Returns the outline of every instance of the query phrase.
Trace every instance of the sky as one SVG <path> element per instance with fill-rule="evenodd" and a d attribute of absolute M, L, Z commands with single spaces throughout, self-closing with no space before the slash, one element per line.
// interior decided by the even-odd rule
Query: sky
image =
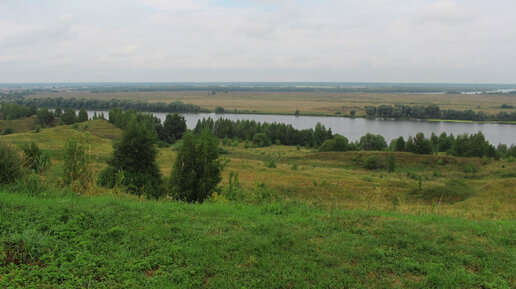
<path fill-rule="evenodd" d="M 516 83 L 516 0 L 321 0 L 317 1 L 271 0 L 86 0 L 82 1 L 64 0 L 31 1 L 21 0 L 0 0 L 0 83 L 47 82 L 179 82 L 260 81 L 383 82 L 464 83 Z"/>

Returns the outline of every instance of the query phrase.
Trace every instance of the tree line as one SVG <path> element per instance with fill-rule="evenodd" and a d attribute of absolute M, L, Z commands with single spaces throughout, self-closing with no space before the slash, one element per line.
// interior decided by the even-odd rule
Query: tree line
<path fill-rule="evenodd" d="M 411 106 L 399 104 L 395 104 L 394 106 L 390 105 L 370 106 L 365 106 L 365 112 L 368 117 L 393 118 L 398 119 L 409 119 L 413 118 L 418 119 L 439 119 L 460 120 L 483 121 L 516 121 L 516 112 L 512 112 L 500 111 L 499 113 L 492 115 L 487 114 L 481 111 L 477 112 L 470 110 L 455 110 L 451 109 L 445 110 L 441 110 L 439 106 L 434 104 L 426 106 L 420 105 Z"/>
<path fill-rule="evenodd" d="M 54 108 L 58 107 L 79 109 L 84 108 L 88 110 L 108 110 L 112 108 L 121 108 L 125 110 L 133 109 L 138 111 L 161 112 L 200 112 L 204 111 L 199 106 L 192 104 L 186 104 L 180 101 L 170 102 L 172 103 L 154 102 L 156 103 L 139 101 L 114 99 L 108 100 L 97 99 L 75 98 L 50 97 L 46 98 L 26 98 L 21 97 L 14 99 L 17 104 L 25 106 L 30 106 Z"/>
<path fill-rule="evenodd" d="M 318 147 L 326 140 L 332 138 L 333 134 L 331 128 L 327 128 L 319 122 L 313 129 L 295 129 L 292 125 L 280 123 L 257 122 L 253 120 L 241 120 L 233 121 L 229 119 L 221 118 L 215 121 L 211 118 L 204 118 L 198 121 L 193 131 L 197 133 L 205 129 L 212 131 L 217 138 L 237 138 L 242 140 L 253 141 L 258 146 L 264 146 L 272 144 L 297 145 L 311 147 Z"/>

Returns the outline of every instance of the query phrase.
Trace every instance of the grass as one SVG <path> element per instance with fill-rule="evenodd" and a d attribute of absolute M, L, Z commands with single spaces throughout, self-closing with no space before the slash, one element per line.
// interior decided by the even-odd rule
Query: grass
<path fill-rule="evenodd" d="M 9 128 L 13 129 L 15 133 L 26 132 L 33 130 L 36 122 L 36 116 L 26 118 L 22 119 L 10 120 L 0 120 L 0 129 L 2 133 L 8 128 Z"/>
<path fill-rule="evenodd" d="M 426 214 L 437 213 L 436 206 L 443 191 L 444 195 L 438 210 L 439 214 L 472 219 L 512 219 L 516 217 L 516 206 L 514 202 L 516 179 L 511 177 L 516 169 L 516 163 L 505 160 L 493 161 L 483 166 L 481 158 L 460 158 L 443 155 L 417 155 L 409 153 L 396 153 L 396 170 L 391 174 L 385 169 L 371 171 L 364 169 L 365 160 L 372 155 L 376 155 L 380 163 L 385 163 L 389 153 L 383 152 L 334 152 L 318 153 L 305 148 L 298 149 L 288 146 L 273 146 L 261 148 L 245 148 L 241 142 L 238 146 L 222 146 L 227 153 L 223 156 L 227 163 L 223 176 L 222 186 L 227 185 L 228 176 L 230 171 L 238 172 L 243 199 L 252 203 L 260 202 L 261 197 L 257 196 L 256 189 L 259 185 L 265 184 L 271 199 L 294 201 L 329 208 L 352 209 L 380 209 L 412 214 Z M 122 132 L 103 119 L 80 124 L 78 129 L 74 129 L 70 126 L 59 126 L 54 128 L 42 129 L 40 133 L 29 132 L 0 137 L 16 144 L 34 141 L 46 152 L 50 155 L 54 165 L 59 164 L 63 158 L 64 139 L 75 137 L 86 143 L 94 171 L 98 172 L 106 166 L 106 161 L 112 153 L 112 140 L 97 136 L 102 135 L 117 139 Z M 176 155 L 175 146 L 167 148 L 160 148 L 157 163 L 163 175 L 169 177 Z M 418 195 L 418 176 L 422 176 L 422 189 L 428 193 L 423 196 Z M 469 166 L 475 167 L 476 172 L 472 173 L 465 172 Z M 468 184 L 462 188 L 456 188 L 455 183 Z M 265 165 L 272 163 L 276 166 L 273 170 Z M 456 193 L 462 191 L 471 192 L 460 196 Z M 379 191 L 381 195 L 373 198 Z"/>
<path fill-rule="evenodd" d="M 244 144 L 223 146 L 226 164 L 220 195 L 202 205 L 170 201 L 147 201 L 115 191 L 97 188 L 80 197 L 60 187 L 62 152 L 65 139 L 75 137 L 86 143 L 95 173 L 104 168 L 111 153 L 113 140 L 118 140 L 122 132 L 103 119 L 80 124 L 77 128 L 62 126 L 0 137 L 15 144 L 34 141 L 52 158 L 52 168 L 43 176 L 30 175 L 13 186 L 0 187 L 0 288 L 22 287 L 35 288 L 116 288 L 139 287 L 162 288 L 414 288 L 514 288 L 516 284 L 516 205 L 514 201 L 516 190 L 516 162 L 507 160 L 490 160 L 487 164 L 478 158 L 460 158 L 443 155 L 416 155 L 408 153 L 395 153 L 396 169 L 392 174 L 383 169 L 371 171 L 364 169 L 365 159 L 374 155 L 381 165 L 391 153 L 385 152 L 339 152 L 319 153 L 309 149 L 284 146 L 245 148 Z M 157 161 L 164 177 L 170 174 L 176 153 L 175 146 L 160 148 Z M 230 171 L 238 172 L 239 184 L 232 201 L 228 201 L 224 192 Z M 476 167 L 474 172 L 464 172 L 468 166 Z"/>
<path fill-rule="evenodd" d="M 28 97 L 50 97 L 102 99 L 125 99 L 155 102 L 171 102 L 180 100 L 186 103 L 192 103 L 211 110 L 218 106 L 224 107 L 226 111 L 238 111 L 262 113 L 293 114 L 298 109 L 302 114 L 315 115 L 348 115 L 354 109 L 359 117 L 365 115 L 365 106 L 370 105 L 378 106 L 384 104 L 426 105 L 437 104 L 443 109 L 451 109 L 483 111 L 489 114 L 495 114 L 502 110 L 501 104 L 516 104 L 516 97 L 512 95 L 465 95 L 421 94 L 377 93 L 348 93 L 326 92 L 233 92 L 212 94 L 208 91 L 162 91 L 160 92 L 124 92 L 102 93 L 80 92 L 50 93 L 35 95 Z M 503 109 L 508 112 L 516 111 L 516 109 Z"/>
<path fill-rule="evenodd" d="M 84 197 L 51 192 L 44 196 L 32 196 L 3 191 L 0 196 L 0 287 L 15 287 L 116 288 L 123 287 L 170 288 L 202 287 L 209 288 L 396 288 L 510 288 L 515 286 L 516 255 L 514 249 L 516 237 L 515 221 L 475 221 L 439 216 L 416 216 L 374 211 L 327 210 L 307 205 L 280 202 L 261 205 L 234 203 L 218 203 L 192 204 L 177 202 L 144 201 L 121 197 Z"/>

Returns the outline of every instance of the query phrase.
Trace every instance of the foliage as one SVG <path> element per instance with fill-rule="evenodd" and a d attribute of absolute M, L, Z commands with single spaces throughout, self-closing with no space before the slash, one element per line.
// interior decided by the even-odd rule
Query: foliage
<path fill-rule="evenodd" d="M 381 105 L 377 107 L 373 106 L 366 106 L 365 111 L 368 117 L 394 118 L 399 119 L 407 119 L 411 118 L 422 119 L 435 119 L 458 120 L 487 121 L 487 120 L 500 121 L 516 121 L 516 112 L 509 113 L 501 110 L 498 114 L 489 115 L 481 111 L 475 113 L 473 110 L 469 109 L 461 111 L 452 109 L 446 110 L 441 110 L 439 106 L 435 104 L 425 106 L 419 105 L 411 106 L 400 104 L 395 104 L 394 106 L 388 105 Z M 502 106 L 502 108 L 509 108 Z"/>
<path fill-rule="evenodd" d="M 215 121 L 211 118 L 204 118 L 198 121 L 194 130 L 195 133 L 200 133 L 203 129 L 207 129 L 213 132 L 220 139 L 227 137 L 231 139 L 237 138 L 245 140 L 252 140 L 256 134 L 266 134 L 271 143 L 275 143 L 279 140 L 282 145 L 293 145 L 316 146 L 320 145 L 326 140 L 332 138 L 332 134 L 331 129 L 327 129 L 320 123 L 316 125 L 314 129 L 307 129 L 299 130 L 290 125 L 279 123 L 269 123 L 265 122 L 261 123 L 249 120 L 241 120 L 233 121 L 229 119 L 220 118 Z M 266 142 L 264 136 L 259 137 L 264 139 L 264 145 Z"/>
<path fill-rule="evenodd" d="M 378 158 L 378 157 L 373 155 L 368 157 L 367 157 L 364 164 L 364 168 L 368 169 L 369 170 L 375 170 L 381 168 L 381 162 Z"/>
<path fill-rule="evenodd" d="M 29 142 L 31 143 L 26 143 L 22 145 L 22 149 L 24 154 L 24 161 L 23 163 L 24 167 L 37 173 L 43 172 L 49 168 L 50 164 L 50 160 L 48 155 L 42 152 L 38 145 L 34 142 Z"/>
<path fill-rule="evenodd" d="M 323 152 L 334 151 L 347 151 L 352 149 L 348 146 L 348 142 L 349 143 L 347 138 L 338 134 L 337 134 L 331 139 L 325 140 L 321 145 L 318 150 Z"/>
<path fill-rule="evenodd" d="M 386 148 L 387 144 L 383 136 L 369 133 L 367 133 L 367 134 L 361 137 L 359 142 L 359 146 L 364 150 L 369 151 L 380 151 Z"/>
<path fill-rule="evenodd" d="M 174 114 L 167 114 L 166 118 L 163 124 L 163 128 L 159 132 L 159 138 L 169 143 L 173 143 L 177 140 L 181 139 L 186 131 L 187 127 L 185 117 L 176 113 Z"/>
<path fill-rule="evenodd" d="M 79 109 L 84 108 L 90 110 L 106 110 L 114 108 L 121 108 L 125 110 L 133 109 L 138 111 L 161 112 L 201 112 L 202 110 L 199 106 L 190 104 L 185 104 L 180 101 L 167 103 L 159 102 L 148 102 L 114 99 L 107 100 L 101 99 L 85 99 L 69 98 L 65 99 L 61 97 L 50 97 L 46 98 L 27 98 L 17 99 L 18 104 L 41 107 L 49 107 L 53 108 L 60 107 L 67 107 L 75 109 Z"/>
<path fill-rule="evenodd" d="M 269 146 L 271 145 L 271 141 L 267 134 L 263 133 L 256 133 L 253 137 L 253 144 L 257 147 L 262 147 Z"/>
<path fill-rule="evenodd" d="M 390 153 L 388 157 L 387 158 L 387 170 L 390 172 L 394 172 L 396 168 L 396 158 L 394 153 Z"/>
<path fill-rule="evenodd" d="M 77 122 L 84 122 L 88 120 L 88 115 L 86 109 L 83 107 L 82 107 L 79 112 L 77 119 Z"/>
<path fill-rule="evenodd" d="M 158 198 L 163 195 L 163 190 L 161 186 L 161 176 L 156 162 L 157 150 L 155 146 L 157 142 L 157 135 L 150 122 L 146 118 L 140 119 L 135 116 L 129 123 L 123 132 L 121 140 L 113 143 L 113 157 L 108 162 L 108 167 L 103 171 L 99 177 L 99 184 L 108 187 L 112 187 L 116 182 L 117 175 L 119 171 L 123 171 L 124 175 L 124 185 L 131 194 L 144 195 L 150 198 Z"/>
<path fill-rule="evenodd" d="M 4 141 L 0 140 L 0 184 L 6 184 L 10 183 L 14 181 L 22 175 L 22 160 L 16 147 L 11 144 Z"/>
<path fill-rule="evenodd" d="M 61 118 L 65 125 L 70 125 L 76 122 L 77 120 L 76 112 L 75 109 L 71 108 L 66 108 Z"/>
<path fill-rule="evenodd" d="M 86 154 L 86 149 L 79 139 L 72 138 L 65 141 L 64 150 L 64 156 L 63 163 L 64 167 L 63 174 L 63 182 L 67 185 L 71 185 L 74 190 L 78 192 L 83 192 L 88 189 L 93 177 L 90 167 L 90 161 Z"/>
<path fill-rule="evenodd" d="M 205 129 L 201 134 L 195 135 L 191 133 L 185 134 L 182 144 L 179 148 L 174 166 L 169 179 L 169 188 L 175 198 L 189 202 L 202 202 L 211 196 L 221 179 L 222 164 L 219 158 L 218 139 Z"/>

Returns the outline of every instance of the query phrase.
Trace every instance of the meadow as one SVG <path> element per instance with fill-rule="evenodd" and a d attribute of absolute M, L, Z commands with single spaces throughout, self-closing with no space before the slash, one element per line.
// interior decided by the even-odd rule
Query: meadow
<path fill-rule="evenodd" d="M 462 158 L 445 155 L 417 155 L 409 153 L 394 153 L 396 168 L 392 173 L 383 167 L 391 152 L 320 152 L 302 147 L 276 145 L 262 148 L 246 147 L 243 142 L 225 141 L 221 144 L 225 166 L 220 188 L 215 196 L 203 204 L 192 204 L 168 200 L 153 201 L 94 186 L 82 194 L 73 193 L 61 184 L 64 139 L 74 137 L 86 144 L 91 166 L 97 174 L 105 165 L 112 151 L 112 142 L 120 138 L 122 131 L 104 120 L 94 120 L 70 126 L 63 126 L 2 136 L 0 140 L 18 144 L 34 141 L 51 157 L 52 168 L 41 176 L 30 176 L 0 189 L 0 287 L 120 288 L 124 287 L 295 288 L 514 288 L 516 284 L 516 201 L 516 161 L 505 159 Z M 176 145 L 159 149 L 158 164 L 164 176 L 169 176 L 176 155 Z M 365 161 L 374 155 L 381 167 L 372 171 L 365 168 Z"/>
<path fill-rule="evenodd" d="M 146 92 L 101 92 L 95 93 L 87 91 L 65 91 L 67 92 L 44 93 L 26 96 L 30 98 L 41 98 L 52 97 L 98 99 L 122 99 L 152 102 L 161 102 L 168 103 L 176 101 L 198 105 L 203 108 L 213 110 L 219 105 L 229 112 L 233 111 L 276 114 L 294 114 L 297 109 L 301 114 L 314 115 L 349 115 L 351 110 L 355 110 L 357 116 L 365 116 L 365 106 L 371 105 L 378 106 L 383 104 L 388 105 L 400 104 L 409 105 L 426 105 L 437 104 L 442 109 L 448 109 L 482 111 L 489 114 L 495 114 L 501 111 L 500 107 L 504 104 L 516 105 L 516 94 L 511 94 L 426 94 L 404 93 L 369 93 L 347 92 L 327 92 L 323 91 L 309 92 L 269 92 L 255 91 L 241 92 L 237 91 L 221 92 L 214 94 L 210 91 L 168 91 Z M 503 109 L 503 111 L 514 112 L 516 109 Z"/>

